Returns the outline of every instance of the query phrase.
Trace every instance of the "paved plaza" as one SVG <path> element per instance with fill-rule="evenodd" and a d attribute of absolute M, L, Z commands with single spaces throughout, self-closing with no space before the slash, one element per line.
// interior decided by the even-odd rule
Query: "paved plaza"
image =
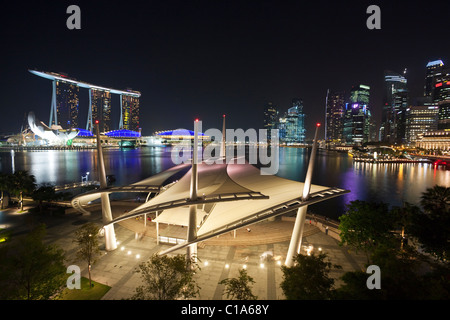
<path fill-rule="evenodd" d="M 218 284 L 222 279 L 237 277 L 239 269 L 246 268 L 249 275 L 254 278 L 253 293 L 260 299 L 275 300 L 284 298 L 280 285 L 282 278 L 281 266 L 285 259 L 294 222 L 275 219 L 250 226 L 250 232 L 244 228 L 237 230 L 236 234 L 226 234 L 199 244 L 198 249 L 199 264 L 201 269 L 197 274 L 197 284 L 201 286 L 199 300 L 215 300 L 228 299 L 223 293 L 224 286 Z M 107 300 L 117 300 L 131 298 L 136 287 L 141 285 L 140 275 L 135 272 L 141 262 L 145 261 L 153 254 L 170 247 L 166 244 L 157 244 L 156 240 L 155 223 L 148 221 L 146 229 L 143 220 L 130 219 L 115 225 L 116 238 L 118 242 L 118 249 L 108 252 L 102 249 L 101 254 L 92 267 L 92 279 L 112 287 L 102 299 Z M 48 243 L 57 244 L 66 251 L 67 265 L 76 264 L 80 266 L 83 276 L 87 276 L 87 264 L 75 260 L 76 247 L 73 242 L 75 231 L 83 224 L 89 221 L 101 224 L 101 211 L 93 211 L 90 216 L 82 215 L 69 208 L 65 216 L 46 218 Z M 331 276 L 337 279 L 346 271 L 361 270 L 366 260 L 364 256 L 349 252 L 347 248 L 339 246 L 337 240 L 326 234 L 307 221 L 305 227 L 302 248 L 326 253 L 332 263 L 340 265 L 342 269 L 332 271 Z M 113 204 L 114 215 L 120 214 L 124 210 L 123 206 Z M 185 254 L 185 248 L 173 253 Z M 99 238 L 103 248 L 103 238 Z M 161 227 L 161 234 L 165 230 Z"/>

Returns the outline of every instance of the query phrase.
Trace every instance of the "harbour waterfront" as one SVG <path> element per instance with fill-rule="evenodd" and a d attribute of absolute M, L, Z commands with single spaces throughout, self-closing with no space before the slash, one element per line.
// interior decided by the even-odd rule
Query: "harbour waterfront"
<path fill-rule="evenodd" d="M 450 171 L 442 167 L 424 163 L 369 163 L 355 162 L 345 153 L 330 151 L 319 149 L 316 159 L 315 170 L 312 181 L 313 184 L 349 189 L 350 193 L 328 201 L 310 206 L 308 211 L 335 219 L 345 212 L 345 205 L 354 200 L 382 201 L 394 206 L 401 206 L 403 201 L 418 204 L 421 194 L 428 188 L 437 184 L 443 186 L 450 187 Z M 48 183 L 55 185 L 63 185 L 68 183 L 79 182 L 89 171 L 88 180 L 98 180 L 97 167 L 97 154 L 95 150 L 46 150 L 44 151 L 0 152 L 0 172 L 7 173 L 19 170 L 27 170 L 36 177 L 37 184 Z M 116 148 L 104 149 L 105 166 L 107 175 L 113 175 L 116 180 L 112 183 L 117 186 L 133 183 L 165 170 L 173 166 L 170 147 L 145 147 L 133 149 L 122 149 Z M 303 181 L 305 177 L 309 158 L 310 149 L 304 148 L 280 148 L 280 152 L 278 176 L 299 181 Z"/>

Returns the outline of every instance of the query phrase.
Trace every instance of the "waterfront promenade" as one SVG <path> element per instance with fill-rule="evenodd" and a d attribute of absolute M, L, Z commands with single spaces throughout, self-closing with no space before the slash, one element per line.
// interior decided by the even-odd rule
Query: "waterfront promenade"
<path fill-rule="evenodd" d="M 200 270 L 197 275 L 197 280 L 201 290 L 198 299 L 205 300 L 216 300 L 227 299 L 223 294 L 224 286 L 217 283 L 222 279 L 236 277 L 239 269 L 246 268 L 249 275 L 254 278 L 253 292 L 259 299 L 275 300 L 284 298 L 280 285 L 282 278 L 281 266 L 286 255 L 294 222 L 290 220 L 275 219 L 250 226 L 250 233 L 245 229 L 237 230 L 235 238 L 233 234 L 224 235 L 200 244 L 198 251 Z M 144 224 L 142 220 L 131 219 L 115 225 L 118 248 L 110 252 L 104 251 L 103 238 L 99 238 L 102 245 L 101 255 L 92 267 L 92 279 L 112 287 L 102 300 L 117 300 L 130 298 L 137 286 L 141 285 L 140 275 L 135 272 L 139 264 L 155 253 L 168 248 L 169 245 L 156 243 L 156 233 L 151 233 L 156 224 L 147 222 L 148 233 L 142 237 Z M 58 245 L 66 251 L 67 265 L 76 264 L 80 266 L 83 276 L 87 276 L 87 264 L 75 260 L 76 247 L 73 242 L 75 231 L 83 224 L 90 221 L 101 225 L 101 213 L 95 209 L 90 216 L 81 215 L 72 209 L 66 209 L 66 215 L 59 217 L 46 217 L 39 220 L 47 224 L 47 242 Z M 365 256 L 355 254 L 344 247 L 340 247 L 337 240 L 321 231 L 321 223 L 317 226 L 306 220 L 302 249 L 305 255 L 307 250 L 321 251 L 327 254 L 332 263 L 342 266 L 342 270 L 333 270 L 331 276 L 337 279 L 346 271 L 363 270 Z M 26 231 L 29 225 L 38 223 L 37 218 L 27 214 L 14 214 L 14 209 L 9 212 L 24 222 L 17 232 Z M 113 203 L 114 215 L 122 213 L 127 204 L 118 204 Z M 183 249 L 174 253 L 186 254 Z"/>

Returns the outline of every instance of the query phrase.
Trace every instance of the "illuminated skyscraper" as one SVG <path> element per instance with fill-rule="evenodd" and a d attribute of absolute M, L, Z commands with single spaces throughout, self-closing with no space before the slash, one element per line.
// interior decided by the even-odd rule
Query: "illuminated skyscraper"
<path fill-rule="evenodd" d="M 406 110 L 408 106 L 408 99 L 407 80 L 404 75 L 405 75 L 406 71 L 402 75 L 391 71 L 384 71 L 384 85 L 385 89 L 384 92 L 381 129 L 380 136 L 381 141 L 393 144 L 402 144 L 406 138 Z"/>
<path fill-rule="evenodd" d="M 121 118 L 119 126 L 120 129 L 124 129 L 128 130 L 139 131 L 140 127 L 139 118 L 139 99 L 138 92 L 127 90 L 131 93 L 136 94 L 134 95 L 121 94 Z"/>
<path fill-rule="evenodd" d="M 109 131 L 113 129 L 112 125 L 111 116 L 111 95 L 110 91 L 101 90 L 92 88 L 88 91 L 90 91 L 90 102 L 91 112 L 90 116 L 93 121 L 99 120 L 99 126 L 100 132 L 105 132 Z M 93 131 L 93 127 L 90 127 L 91 132 Z"/>
<path fill-rule="evenodd" d="M 435 82 L 435 77 L 439 77 L 441 74 L 444 67 L 444 64 L 442 60 L 435 60 L 429 62 L 426 67 L 426 73 L 424 91 L 424 96 L 427 97 L 433 97 Z"/>
<path fill-rule="evenodd" d="M 276 106 L 274 106 L 272 102 L 268 102 L 264 109 L 263 126 L 264 129 L 267 129 L 267 138 L 270 142 L 271 138 L 271 129 L 276 129 L 277 127 L 278 115 L 278 111 Z"/>
<path fill-rule="evenodd" d="M 427 75 L 426 80 L 425 87 L 429 92 L 429 96 L 435 104 L 439 105 L 438 120 L 438 130 L 450 130 L 450 68 L 444 67 L 444 63 L 440 60 L 428 62 L 427 69 Z"/>
<path fill-rule="evenodd" d="M 342 138 L 343 130 L 343 125 L 345 106 L 345 92 L 332 92 L 328 90 L 327 94 L 326 103 L 326 107 L 325 136 L 326 142 L 341 142 Z"/>
<path fill-rule="evenodd" d="M 288 109 L 286 120 L 286 135 L 285 139 L 287 143 L 303 143 L 305 140 L 306 132 L 304 124 L 304 120 L 305 116 L 303 112 L 303 103 L 301 99 L 295 98 L 292 101 L 292 107 Z"/>
<path fill-rule="evenodd" d="M 406 138 L 408 143 L 416 143 L 418 136 L 426 132 L 434 131 L 437 129 L 438 119 L 439 106 L 435 104 L 425 103 L 423 105 L 417 106 L 412 106 L 407 109 L 407 123 Z"/>
<path fill-rule="evenodd" d="M 60 126 L 64 129 L 77 128 L 78 126 L 79 97 L 79 88 L 77 85 L 70 82 L 55 80 L 54 79 L 56 88 L 56 114 L 55 118 L 54 123 Z"/>
<path fill-rule="evenodd" d="M 352 145 L 359 145 L 371 141 L 372 134 L 371 133 L 371 123 L 372 121 L 369 107 L 370 87 L 365 85 L 359 85 L 353 87 L 350 92 L 349 102 L 345 103 L 345 108 L 343 132 L 343 139 L 345 143 Z"/>
<path fill-rule="evenodd" d="M 442 68 L 440 74 L 435 76 L 434 78 L 433 89 L 433 93 L 432 97 L 434 102 L 436 103 L 447 100 L 450 100 L 450 68 Z"/>

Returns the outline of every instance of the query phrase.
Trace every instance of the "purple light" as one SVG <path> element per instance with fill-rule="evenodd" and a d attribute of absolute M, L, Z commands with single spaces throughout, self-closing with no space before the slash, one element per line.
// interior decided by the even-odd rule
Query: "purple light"
<path fill-rule="evenodd" d="M 157 133 L 155 134 L 161 136 L 173 135 L 174 132 L 179 134 L 181 131 L 181 130 L 177 130 L 179 131 L 177 132 L 174 130 L 168 130 L 170 131 L 166 131 Z M 183 130 L 184 131 L 187 133 L 189 133 L 189 135 L 194 136 L 194 131 L 190 130 Z M 200 132 L 198 134 L 199 136 L 203 136 L 205 134 Z"/>
<path fill-rule="evenodd" d="M 91 131 L 84 129 L 77 128 L 78 131 L 79 129 L 79 133 L 78 136 L 92 137 L 93 135 Z"/>
<path fill-rule="evenodd" d="M 129 130 L 115 130 L 104 133 L 109 137 L 130 137 L 135 138 L 140 137 L 140 132 L 133 131 Z"/>

